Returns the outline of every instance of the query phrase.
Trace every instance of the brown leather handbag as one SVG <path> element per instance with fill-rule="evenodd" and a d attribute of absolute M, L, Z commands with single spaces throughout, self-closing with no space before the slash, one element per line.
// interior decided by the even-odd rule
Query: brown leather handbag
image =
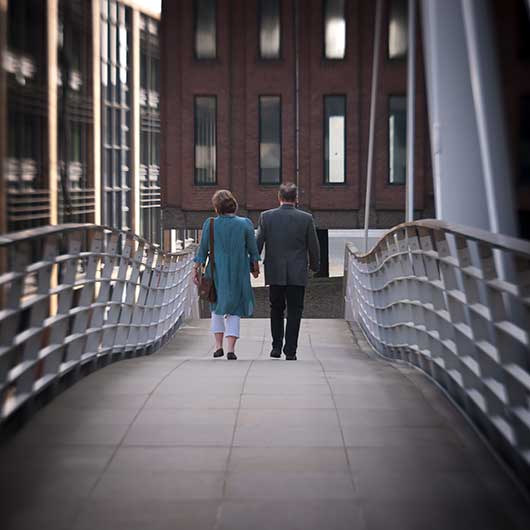
<path fill-rule="evenodd" d="M 205 276 L 206 266 L 201 274 L 200 282 L 198 288 L 199 297 L 204 300 L 214 303 L 217 301 L 217 293 L 214 281 L 215 260 L 214 249 L 214 217 L 210 218 L 209 251 L 208 260 L 210 264 L 211 279 Z"/>

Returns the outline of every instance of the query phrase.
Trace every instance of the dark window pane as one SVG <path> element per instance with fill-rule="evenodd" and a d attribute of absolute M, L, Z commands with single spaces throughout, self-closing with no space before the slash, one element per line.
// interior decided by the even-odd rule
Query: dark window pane
<path fill-rule="evenodd" d="M 346 155 L 345 151 L 346 141 L 346 96 L 325 96 L 324 101 L 324 116 L 325 120 L 324 127 L 324 175 L 326 183 L 344 183 L 346 172 Z"/>
<path fill-rule="evenodd" d="M 209 96 L 195 97 L 195 183 L 200 185 L 203 184 L 216 184 L 216 98 Z"/>
<path fill-rule="evenodd" d="M 401 184 L 405 183 L 406 177 L 406 97 L 396 96 L 391 96 L 389 100 L 389 182 L 393 184 Z"/>
<path fill-rule="evenodd" d="M 519 146 L 519 176 L 521 183 L 530 184 L 530 95 L 526 95 L 521 98 L 520 119 Z"/>
<path fill-rule="evenodd" d="M 216 0 L 195 0 L 195 53 L 197 58 L 202 59 L 214 59 L 216 56 Z"/>
<path fill-rule="evenodd" d="M 518 13 L 518 54 L 520 59 L 524 61 L 530 61 L 530 6 L 526 5 L 527 0 L 519 0 Z"/>
<path fill-rule="evenodd" d="M 342 59 L 345 57 L 346 45 L 346 31 L 345 8 L 345 0 L 324 0 L 324 37 L 325 57 L 328 59 Z"/>
<path fill-rule="evenodd" d="M 279 96 L 263 96 L 259 98 L 259 116 L 260 138 L 260 182 L 264 184 L 276 184 L 281 182 L 281 100 Z"/>
<path fill-rule="evenodd" d="M 267 59 L 274 59 L 280 57 L 280 41 L 281 37 L 280 14 L 280 0 L 260 0 L 260 57 Z"/>
<path fill-rule="evenodd" d="M 390 59 L 400 59 L 406 57 L 408 44 L 407 38 L 408 24 L 408 7 L 408 0 L 391 0 L 390 5 L 388 35 L 388 55 Z"/>

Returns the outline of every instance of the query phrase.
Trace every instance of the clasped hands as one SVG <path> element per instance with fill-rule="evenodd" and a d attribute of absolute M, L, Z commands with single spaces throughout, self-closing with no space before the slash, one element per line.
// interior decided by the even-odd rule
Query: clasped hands
<path fill-rule="evenodd" d="M 259 262 L 257 261 L 253 263 L 251 263 L 251 273 L 254 278 L 258 278 L 260 271 Z"/>

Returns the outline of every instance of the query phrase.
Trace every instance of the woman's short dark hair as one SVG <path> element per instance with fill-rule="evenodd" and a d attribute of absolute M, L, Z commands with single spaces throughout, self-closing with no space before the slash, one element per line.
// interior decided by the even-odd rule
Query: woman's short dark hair
<path fill-rule="evenodd" d="M 220 215 L 236 213 L 238 208 L 238 204 L 236 199 L 234 195 L 228 190 L 219 190 L 212 196 L 212 203 L 215 209 Z"/>
<path fill-rule="evenodd" d="M 291 182 L 286 182 L 288 183 L 281 184 L 279 190 L 279 197 L 282 201 L 287 202 L 296 202 L 297 196 L 297 186 Z"/>

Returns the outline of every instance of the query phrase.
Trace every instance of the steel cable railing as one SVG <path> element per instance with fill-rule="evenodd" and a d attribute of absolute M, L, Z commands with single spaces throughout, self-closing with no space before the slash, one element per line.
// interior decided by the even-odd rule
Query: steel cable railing
<path fill-rule="evenodd" d="M 458 403 L 493 445 L 499 450 L 526 483 L 530 481 L 530 242 L 433 220 L 424 220 L 397 226 L 386 234 L 370 252 L 361 255 L 353 245 L 347 245 L 345 260 L 345 318 L 359 324 L 373 347 L 381 355 L 413 364 L 435 379 Z"/>
<path fill-rule="evenodd" d="M 68 224 L 46 227 L 0 236 L 0 394 L 0 423 L 39 393 L 65 375 L 90 363 L 113 360 L 150 353 L 160 348 L 185 319 L 198 316 L 197 293 L 192 281 L 193 246 L 171 254 L 130 233 L 90 224 Z"/>

